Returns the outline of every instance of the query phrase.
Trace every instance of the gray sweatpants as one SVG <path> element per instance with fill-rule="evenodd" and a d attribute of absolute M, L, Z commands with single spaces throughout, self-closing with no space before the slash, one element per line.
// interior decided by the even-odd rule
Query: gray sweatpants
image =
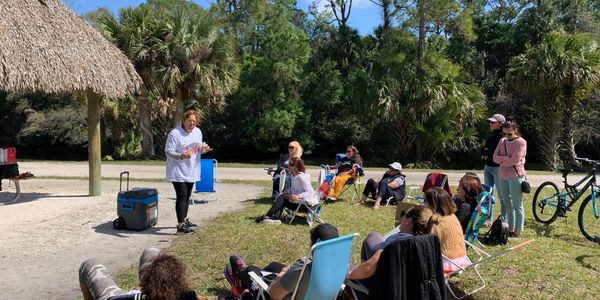
<path fill-rule="evenodd" d="M 110 297 L 127 293 L 127 292 L 118 287 L 103 264 L 100 264 L 99 259 L 94 258 L 83 261 L 79 269 L 79 281 L 82 286 L 86 286 L 95 300 L 105 300 Z M 152 246 L 145 249 L 139 259 L 138 275 L 140 280 L 144 271 L 160 253 L 160 249 Z"/>

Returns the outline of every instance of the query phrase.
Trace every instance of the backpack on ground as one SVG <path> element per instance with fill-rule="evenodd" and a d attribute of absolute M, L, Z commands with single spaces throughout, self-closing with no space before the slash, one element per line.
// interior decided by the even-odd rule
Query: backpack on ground
<path fill-rule="evenodd" d="M 482 243 L 489 246 L 502 245 L 506 245 L 508 241 L 508 223 L 500 215 L 493 223 L 491 227 L 485 235 L 480 239 Z"/>

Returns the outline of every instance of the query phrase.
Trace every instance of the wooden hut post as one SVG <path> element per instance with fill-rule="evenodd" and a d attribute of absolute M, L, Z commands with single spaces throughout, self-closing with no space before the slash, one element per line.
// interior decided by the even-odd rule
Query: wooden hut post
<path fill-rule="evenodd" d="M 101 188 L 101 155 L 100 110 L 100 102 L 101 96 L 89 90 L 86 94 L 88 111 L 87 119 L 88 135 L 88 150 L 89 172 L 89 196 L 100 196 L 102 191 Z"/>

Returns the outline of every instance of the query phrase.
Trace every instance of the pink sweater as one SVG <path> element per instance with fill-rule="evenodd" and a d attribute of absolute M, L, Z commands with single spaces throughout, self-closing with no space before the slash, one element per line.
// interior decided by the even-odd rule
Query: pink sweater
<path fill-rule="evenodd" d="M 520 137 L 512 141 L 508 141 L 506 138 L 502 138 L 494 152 L 493 157 L 494 162 L 499 163 L 498 176 L 504 179 L 513 179 L 526 176 L 526 172 L 524 167 L 527 148 L 527 142 L 521 137 Z"/>

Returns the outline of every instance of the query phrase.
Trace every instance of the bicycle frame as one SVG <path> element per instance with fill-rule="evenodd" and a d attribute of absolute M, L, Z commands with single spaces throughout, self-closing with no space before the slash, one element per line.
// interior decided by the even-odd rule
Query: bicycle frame
<path fill-rule="evenodd" d="M 564 187 L 567 192 L 561 193 L 561 196 L 566 196 L 562 194 L 566 194 L 570 199 L 569 203 L 567 207 L 570 208 L 590 187 L 595 186 L 596 179 L 595 172 L 596 174 L 595 166 L 591 172 L 575 184 L 568 184 L 567 180 L 567 176 L 564 176 Z M 585 183 L 585 185 L 578 191 L 578 187 Z M 592 193 L 595 194 L 595 192 Z"/>

